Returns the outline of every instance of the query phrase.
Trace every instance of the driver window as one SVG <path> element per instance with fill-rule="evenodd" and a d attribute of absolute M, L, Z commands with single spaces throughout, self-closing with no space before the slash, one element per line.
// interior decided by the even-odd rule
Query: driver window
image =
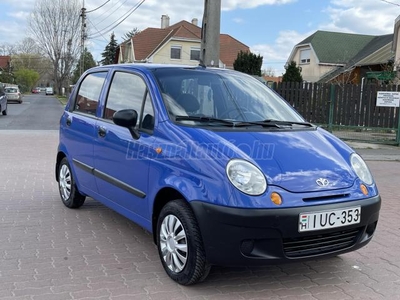
<path fill-rule="evenodd" d="M 121 72 L 116 72 L 113 77 L 108 96 L 104 113 L 104 118 L 108 120 L 112 120 L 114 112 L 124 109 L 133 109 L 140 113 L 142 104 L 146 91 L 146 87 L 145 83 L 141 77 L 137 75 L 129 73 Z"/>

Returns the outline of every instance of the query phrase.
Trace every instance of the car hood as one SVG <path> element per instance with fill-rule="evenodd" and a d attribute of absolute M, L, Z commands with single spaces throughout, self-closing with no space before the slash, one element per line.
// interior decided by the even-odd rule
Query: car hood
<path fill-rule="evenodd" d="M 276 185 L 292 192 L 308 192 L 332 190 L 347 188 L 353 185 L 356 176 L 349 164 L 350 153 L 355 152 L 343 142 L 321 128 L 314 129 L 316 130 L 296 131 L 244 132 L 214 132 L 216 140 L 225 145 L 224 151 L 229 158 L 239 157 L 254 162 L 264 172 L 269 185 Z M 231 147 L 226 147 L 227 143 Z"/>

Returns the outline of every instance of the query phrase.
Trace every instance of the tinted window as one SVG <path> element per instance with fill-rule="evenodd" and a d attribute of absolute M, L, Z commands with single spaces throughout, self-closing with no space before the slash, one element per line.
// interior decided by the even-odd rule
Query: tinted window
<path fill-rule="evenodd" d="M 120 72 L 116 72 L 113 78 L 107 100 L 104 116 L 105 120 L 106 119 L 112 120 L 113 114 L 117 111 L 124 109 L 133 109 L 140 113 L 143 101 L 145 96 L 146 90 L 146 86 L 142 78 L 137 75 L 128 73 Z"/>
<path fill-rule="evenodd" d="M 85 77 L 81 84 L 79 88 L 75 105 L 74 110 L 80 112 L 95 115 L 97 108 L 100 95 L 105 79 L 107 75 L 107 72 L 101 72 L 97 73 L 92 73 Z"/>

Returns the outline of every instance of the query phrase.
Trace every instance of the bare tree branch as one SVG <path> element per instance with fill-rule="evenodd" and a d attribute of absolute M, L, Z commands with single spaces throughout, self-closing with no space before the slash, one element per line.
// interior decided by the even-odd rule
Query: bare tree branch
<path fill-rule="evenodd" d="M 29 20 L 29 30 L 31 35 L 37 42 L 40 48 L 52 62 L 54 70 L 54 80 L 59 92 L 70 76 L 72 68 L 77 59 L 80 47 L 80 40 L 79 36 L 80 30 L 80 8 L 77 0 L 37 0 Z"/>

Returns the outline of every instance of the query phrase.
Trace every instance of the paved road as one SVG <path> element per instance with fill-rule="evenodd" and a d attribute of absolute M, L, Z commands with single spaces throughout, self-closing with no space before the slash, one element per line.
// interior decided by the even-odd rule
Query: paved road
<path fill-rule="evenodd" d="M 9 123 L 8 128 L 25 130 L 0 130 L 0 299 L 29 300 L 105 299 L 109 300 L 164 299 L 187 299 L 200 300 L 229 299 L 313 300 L 350 299 L 400 299 L 400 203 L 397 188 L 400 176 L 400 163 L 391 161 L 368 161 L 378 183 L 383 200 L 381 215 L 376 235 L 369 245 L 357 251 L 334 258 L 293 264 L 248 268 L 213 268 L 209 277 L 204 283 L 190 287 L 183 287 L 176 284 L 167 277 L 159 261 L 158 255 L 150 234 L 123 217 L 90 199 L 78 210 L 67 209 L 60 201 L 54 176 L 54 159 L 56 152 L 58 134 L 56 130 L 27 130 L 15 120 Z M 20 116 L 24 115 L 32 120 L 27 125 L 36 120 L 43 120 L 43 124 L 36 123 L 37 128 L 51 129 L 57 126 L 58 107 L 52 112 L 56 115 L 44 117 L 42 108 L 37 110 L 34 106 L 59 107 L 56 98 L 43 99 L 39 95 L 25 98 L 30 111 L 39 111 L 35 119 L 21 106 Z M 6 123 L 0 120 L 0 129 Z M 10 106 L 11 117 L 14 108 Z"/>
<path fill-rule="evenodd" d="M 47 96 L 43 93 L 38 94 L 24 95 L 22 104 L 14 103 L 9 103 L 8 108 L 8 116 L 0 116 L 0 130 L 58 130 L 58 123 L 62 113 L 63 107 L 59 101 L 54 96 Z"/>

